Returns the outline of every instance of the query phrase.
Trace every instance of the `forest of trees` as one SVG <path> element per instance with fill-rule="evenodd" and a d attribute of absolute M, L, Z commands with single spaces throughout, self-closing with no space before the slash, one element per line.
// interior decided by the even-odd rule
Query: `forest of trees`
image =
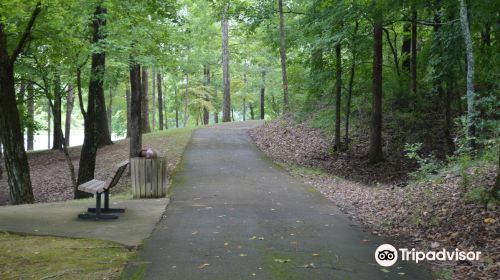
<path fill-rule="evenodd" d="M 423 142 L 425 147 L 443 158 L 460 152 L 474 153 L 486 149 L 498 149 L 500 90 L 500 1 L 430 0 L 343 1 L 309 0 L 217 0 L 205 1 L 183 0 L 146 1 L 124 0 L 23 0 L 0 2 L 0 138 L 12 203 L 33 203 L 33 198 L 26 150 L 33 150 L 33 135 L 47 129 L 52 135 L 52 148 L 65 152 L 74 187 L 94 177 L 97 148 L 112 144 L 112 135 L 130 136 L 130 157 L 137 156 L 142 146 L 141 134 L 170 128 L 254 119 L 269 119 L 290 113 L 299 119 L 312 119 L 314 124 L 333 134 L 332 150 L 345 151 L 350 148 L 352 130 L 369 136 L 369 160 L 373 165 L 385 160 L 385 130 L 398 131 L 398 148 L 402 150 L 405 143 Z M 83 128 L 85 137 L 77 171 L 66 153 L 72 128 Z M 75 190 L 75 199 L 86 195 Z"/>

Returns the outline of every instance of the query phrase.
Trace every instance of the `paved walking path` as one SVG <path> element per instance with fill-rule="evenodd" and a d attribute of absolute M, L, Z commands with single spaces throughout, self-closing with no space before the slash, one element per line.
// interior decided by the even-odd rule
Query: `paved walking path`
<path fill-rule="evenodd" d="M 258 123 L 223 125 L 196 131 L 186 150 L 179 172 L 174 176 L 172 201 L 167 209 L 166 216 L 157 226 L 149 240 L 145 244 L 140 259 L 135 265 L 137 270 L 145 269 L 142 279 L 430 279 L 430 274 L 421 267 L 399 263 L 384 271 L 374 260 L 375 248 L 384 242 L 353 224 L 330 202 L 313 189 L 299 182 L 268 160 L 252 142 L 248 135 L 248 128 Z"/>

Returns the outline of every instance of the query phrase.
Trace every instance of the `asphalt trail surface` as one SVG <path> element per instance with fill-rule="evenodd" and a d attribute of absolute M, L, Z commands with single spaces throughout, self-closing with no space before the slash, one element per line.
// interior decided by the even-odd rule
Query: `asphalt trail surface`
<path fill-rule="evenodd" d="M 385 242 L 356 225 L 338 210 L 336 206 L 311 187 L 301 183 L 268 159 L 253 143 L 247 131 L 258 122 L 243 123 L 222 125 L 195 131 L 185 153 L 178 172 L 174 174 L 171 201 L 164 216 L 146 242 L 140 256 L 144 279 L 392 279 L 431 279 L 430 273 L 423 267 L 399 261 L 392 267 L 384 268 L 378 265 L 374 258 L 375 249 Z"/>

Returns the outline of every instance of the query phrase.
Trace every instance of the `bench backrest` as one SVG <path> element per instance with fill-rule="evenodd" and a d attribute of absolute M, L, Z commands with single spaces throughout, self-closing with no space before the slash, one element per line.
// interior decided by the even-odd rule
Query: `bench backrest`
<path fill-rule="evenodd" d="M 126 169 L 126 168 L 129 163 L 129 161 L 127 160 L 125 161 L 124 161 L 115 166 L 111 177 L 109 177 L 104 188 L 106 190 L 110 189 L 116 185 L 119 181 L 121 177 Z"/>

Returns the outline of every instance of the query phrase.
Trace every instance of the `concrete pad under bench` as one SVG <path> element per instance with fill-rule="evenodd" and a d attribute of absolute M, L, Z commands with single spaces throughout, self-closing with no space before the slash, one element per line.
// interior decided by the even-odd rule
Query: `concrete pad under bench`
<path fill-rule="evenodd" d="M 115 201 L 111 200 L 110 206 L 117 208 L 126 208 L 126 212 L 119 215 L 119 219 L 113 220 L 95 221 L 81 220 L 77 219 L 78 214 L 86 211 L 87 207 L 94 207 L 95 201 L 88 199 L 74 201 L 5 206 L 0 207 L 0 231 L 4 231 L 37 235 L 50 235 L 66 237 L 73 237 L 108 240 L 123 244 L 127 246 L 138 246 L 148 237 L 164 213 L 169 202 L 169 198 L 143 199 Z"/>

